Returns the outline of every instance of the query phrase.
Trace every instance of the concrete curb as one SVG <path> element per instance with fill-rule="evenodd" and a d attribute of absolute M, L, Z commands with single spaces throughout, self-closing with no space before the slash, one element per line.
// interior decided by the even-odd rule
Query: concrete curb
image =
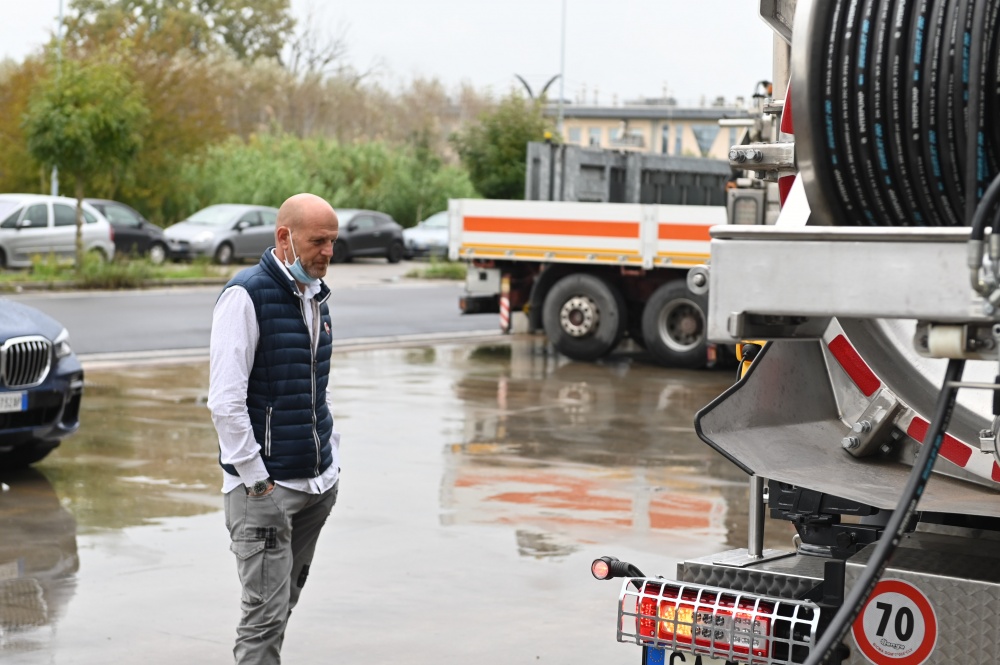
<path fill-rule="evenodd" d="M 78 286 L 75 282 L 69 281 L 37 282 L 31 281 L 27 282 L 13 282 L 0 284 L 0 293 L 16 293 L 46 291 L 73 291 L 110 290 L 105 288 L 93 289 Z M 228 278 L 220 277 L 216 278 L 167 279 L 157 280 L 148 280 L 138 287 L 118 289 L 116 290 L 141 290 L 145 289 L 184 286 L 221 286 L 227 283 Z"/>
<path fill-rule="evenodd" d="M 334 348 L 340 351 L 351 351 L 424 345 L 441 343 L 478 342 L 502 342 L 510 340 L 510 335 L 505 335 L 494 330 L 449 332 L 361 338 L 335 339 L 333 343 Z M 152 351 L 138 351 L 103 353 L 78 354 L 78 358 L 85 369 L 100 369 L 124 365 L 147 364 L 181 364 L 199 362 L 207 362 L 209 355 L 209 348 L 193 348 Z"/>

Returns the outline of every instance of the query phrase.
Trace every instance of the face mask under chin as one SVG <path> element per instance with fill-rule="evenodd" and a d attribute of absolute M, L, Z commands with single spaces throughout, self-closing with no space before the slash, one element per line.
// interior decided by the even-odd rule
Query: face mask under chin
<path fill-rule="evenodd" d="M 298 282 L 304 284 L 314 284 L 319 281 L 319 277 L 313 277 L 307 273 L 301 263 L 301 259 L 297 256 L 291 234 L 289 232 L 289 242 L 293 255 L 295 258 L 294 263 L 289 263 L 286 258 L 283 263 L 293 278 Z"/>

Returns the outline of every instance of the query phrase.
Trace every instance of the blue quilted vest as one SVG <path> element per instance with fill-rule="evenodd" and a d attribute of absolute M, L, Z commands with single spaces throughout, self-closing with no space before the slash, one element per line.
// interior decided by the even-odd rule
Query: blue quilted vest
<path fill-rule="evenodd" d="M 241 271 L 226 284 L 224 290 L 234 286 L 243 287 L 252 298 L 260 333 L 248 384 L 247 405 L 255 439 L 260 446 L 262 458 L 270 476 L 277 481 L 320 476 L 332 463 L 331 436 L 334 422 L 326 401 L 332 342 L 329 308 L 326 302 L 331 293 L 325 282 L 314 299 L 319 304 L 319 347 L 313 355 L 303 307 L 308 306 L 297 294 L 297 287 L 283 271 L 269 248 L 264 253 L 258 265 Z M 227 473 L 238 475 L 233 465 L 222 464 Z"/>

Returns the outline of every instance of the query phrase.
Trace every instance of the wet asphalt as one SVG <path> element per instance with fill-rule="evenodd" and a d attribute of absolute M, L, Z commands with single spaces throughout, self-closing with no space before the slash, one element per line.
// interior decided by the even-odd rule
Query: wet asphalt
<path fill-rule="evenodd" d="M 641 648 L 615 642 L 618 581 L 598 582 L 589 575 L 590 561 L 606 553 L 632 562 L 647 574 L 672 577 L 680 559 L 746 545 L 746 476 L 696 438 L 692 415 L 732 383 L 731 371 L 675 371 L 650 365 L 641 355 L 622 352 L 599 364 L 574 363 L 560 357 L 538 336 L 516 336 L 500 340 L 337 351 L 332 377 L 336 423 L 342 434 L 342 478 L 339 502 L 321 537 L 311 574 L 287 633 L 283 655 L 286 663 L 484 664 L 541 663 L 641 663 Z M 0 657 L 3 664 L 228 663 L 239 610 L 239 586 L 223 520 L 216 438 L 205 403 L 209 378 L 205 361 L 166 364 L 102 364 L 88 367 L 81 430 L 30 472 L 0 477 L 9 489 L 0 493 Z M 769 525 L 766 547 L 788 548 L 792 533 Z"/>

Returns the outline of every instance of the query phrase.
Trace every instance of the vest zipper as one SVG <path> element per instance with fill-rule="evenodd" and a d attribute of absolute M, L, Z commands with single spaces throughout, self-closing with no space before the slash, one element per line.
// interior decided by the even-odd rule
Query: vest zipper
<path fill-rule="evenodd" d="M 311 405 L 312 431 L 316 453 L 316 462 L 314 468 L 314 477 L 318 477 L 320 473 L 321 455 L 321 443 L 318 436 L 316 406 L 316 347 L 318 343 L 319 319 L 320 314 L 318 306 L 314 300 L 310 299 L 309 304 L 313 314 L 310 335 L 311 369 L 311 394 L 312 400 Z M 305 322 L 305 302 L 303 298 L 300 304 Z"/>
<path fill-rule="evenodd" d="M 266 412 L 265 448 L 264 453 L 266 457 L 270 457 L 271 453 L 271 419 L 273 410 L 273 406 L 268 406 Z"/>

